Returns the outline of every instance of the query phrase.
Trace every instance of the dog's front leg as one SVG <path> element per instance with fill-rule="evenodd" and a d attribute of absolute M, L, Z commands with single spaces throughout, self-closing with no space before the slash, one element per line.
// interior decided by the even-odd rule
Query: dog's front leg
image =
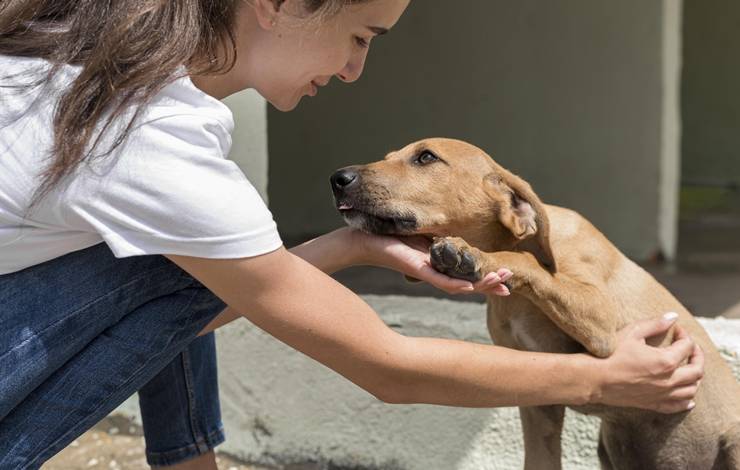
<path fill-rule="evenodd" d="M 450 276 L 469 280 L 474 282 L 483 278 L 487 273 L 496 271 L 501 268 L 509 268 L 515 275 L 505 283 L 513 293 L 524 296 L 534 304 L 544 313 L 563 331 L 586 348 L 592 354 L 598 357 L 608 357 L 615 348 L 618 315 L 616 311 L 616 302 L 605 293 L 606 289 L 559 272 L 552 273 L 542 267 L 531 253 L 504 251 L 486 253 L 468 245 L 462 238 L 447 237 L 436 239 L 430 250 L 431 262 L 434 268 Z"/>
<path fill-rule="evenodd" d="M 519 412 L 523 431 L 525 448 L 525 470 L 561 470 L 561 436 L 564 418 L 564 406 L 541 406 L 539 407 L 520 407 Z"/>

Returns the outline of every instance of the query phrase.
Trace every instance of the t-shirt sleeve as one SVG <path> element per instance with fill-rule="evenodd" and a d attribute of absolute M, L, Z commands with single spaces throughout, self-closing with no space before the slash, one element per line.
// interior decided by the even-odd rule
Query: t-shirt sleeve
<path fill-rule="evenodd" d="M 75 180 L 75 187 L 67 193 L 71 199 L 66 202 L 70 224 L 99 233 L 117 257 L 151 254 L 172 254 L 210 258 L 236 258 L 256 256 L 278 249 L 282 244 L 272 215 L 257 191 L 234 162 L 226 159 L 231 143 L 230 135 L 216 119 L 192 115 L 178 115 L 158 119 L 137 127 L 125 143 L 108 156 L 82 170 L 89 173 Z"/>

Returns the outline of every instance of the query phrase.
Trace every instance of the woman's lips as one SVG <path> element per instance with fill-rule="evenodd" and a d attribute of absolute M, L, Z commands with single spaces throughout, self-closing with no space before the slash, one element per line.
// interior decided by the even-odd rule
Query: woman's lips
<path fill-rule="evenodd" d="M 309 92 L 309 96 L 316 96 L 318 92 L 318 86 L 315 82 L 311 81 L 310 83 L 311 87 Z"/>

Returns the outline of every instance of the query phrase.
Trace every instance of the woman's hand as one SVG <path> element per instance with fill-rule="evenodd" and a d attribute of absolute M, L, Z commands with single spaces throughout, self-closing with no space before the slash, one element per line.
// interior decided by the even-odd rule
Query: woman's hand
<path fill-rule="evenodd" d="M 358 263 L 384 267 L 395 270 L 415 279 L 426 282 L 450 294 L 471 293 L 475 292 L 487 295 L 506 296 L 510 294 L 509 290 L 503 283 L 512 277 L 513 273 L 505 268 L 489 273 L 482 279 L 474 283 L 459 279 L 449 277 L 437 271 L 431 266 L 429 253 L 430 241 L 424 237 L 419 236 L 399 237 L 374 235 L 348 228 L 338 230 L 346 230 L 352 246 L 357 250 Z"/>
<path fill-rule="evenodd" d="M 645 338 L 664 333 L 673 325 L 677 317 L 676 313 L 670 313 L 659 319 L 641 321 L 628 326 L 620 331 L 616 350 L 610 357 L 599 361 L 604 361 L 600 368 L 603 372 L 601 393 L 594 401 L 608 405 L 636 407 L 666 413 L 685 411 L 693 408 L 695 396 L 704 371 L 704 356 L 701 348 L 692 341 L 684 329 L 676 324 L 673 344 L 666 347 L 653 347 L 646 344 Z"/>

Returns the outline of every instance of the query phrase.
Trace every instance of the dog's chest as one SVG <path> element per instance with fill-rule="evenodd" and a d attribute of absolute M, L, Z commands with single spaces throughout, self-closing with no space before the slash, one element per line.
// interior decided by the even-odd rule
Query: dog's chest
<path fill-rule="evenodd" d="M 494 298 L 489 299 L 488 304 L 487 322 L 489 331 L 495 344 L 523 350 L 542 352 L 574 352 L 581 351 L 582 347 L 564 333 L 543 313 L 533 304 L 522 296 L 513 295 L 504 299 Z"/>

